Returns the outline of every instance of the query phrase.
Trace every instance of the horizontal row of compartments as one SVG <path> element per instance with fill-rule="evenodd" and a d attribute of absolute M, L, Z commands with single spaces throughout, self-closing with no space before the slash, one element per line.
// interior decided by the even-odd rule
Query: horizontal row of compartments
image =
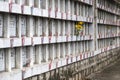
<path fill-rule="evenodd" d="M 34 67 L 30 68 L 28 62 L 29 64 L 29 60 L 31 59 L 27 59 L 26 63 L 27 62 L 28 65 L 25 67 L 24 65 L 22 66 L 26 68 L 22 68 L 25 69 L 25 76 L 23 77 L 27 78 L 25 77 L 30 77 L 30 74 L 32 76 L 39 73 L 43 73 L 57 68 L 70 64 L 75 62 L 78 61 L 82 60 L 82 61 L 86 59 L 87 61 L 88 57 L 90 60 L 90 57 L 97 56 L 95 55 L 101 54 L 100 57 L 102 54 L 101 53 L 105 52 L 103 51 L 111 50 L 116 48 L 117 50 L 117 47 L 113 46 L 114 47 L 110 46 L 109 47 L 100 49 L 101 50 L 90 52 L 81 53 L 77 56 L 74 56 L 70 55 L 68 59 L 66 56 L 66 58 L 53 61 L 48 61 L 50 62 L 45 63 L 42 65 L 43 64 L 39 65 L 35 65 Z M 23 53 L 22 51 L 23 54 L 25 50 L 26 53 L 25 48 L 17 48 L 15 49 L 11 49 L 10 51 L 10 55 L 12 51 L 12 57 L 14 56 L 13 53 L 17 53 L 16 54 L 15 56 L 17 56 L 17 54 L 20 54 L 15 52 L 17 51 L 15 50 L 22 49 Z M 5 54 L 7 53 L 3 51 L 6 49 L 0 51 L 0 54 L 1 52 L 0 57 L 2 55 L 3 58 L 3 54 Z M 23 57 L 20 57 L 23 59 L 21 60 L 25 59 L 26 61 L 25 57 L 25 56 L 26 55 L 22 54 Z M 9 60 L 14 59 L 17 57 L 12 58 L 10 56 L 8 56 L 12 59 Z M 27 50 L 29 50 L 29 47 L 26 47 Z M 29 75 L 28 72 L 31 72 Z M 108 56 L 104 54 L 103 54 L 103 55 Z M 21 63 L 23 64 L 24 62 Z M 109 51 L 111 52 L 113 51 Z M 17 62 L 19 62 L 18 60 Z M 109 48 L 111 49 L 108 49 Z M 97 57 L 96 58 L 97 60 Z M 12 63 L 13 65 L 13 62 Z"/>
<path fill-rule="evenodd" d="M 99 39 L 98 42 L 98 48 L 101 48 L 114 45 L 118 43 L 116 42 L 119 42 L 118 38 L 109 38 L 105 39 Z"/>
<path fill-rule="evenodd" d="M 101 39 L 110 38 L 114 38 L 117 37 L 115 38 L 120 37 L 120 33 L 116 34 L 114 33 L 110 33 L 112 34 L 98 34 L 97 39 Z"/>
<path fill-rule="evenodd" d="M 92 7 L 89 6 L 81 3 L 76 2 L 76 5 L 68 6 L 70 7 L 65 7 L 65 8 L 65 10 L 64 11 L 60 11 L 60 9 L 58 8 L 64 9 L 63 7 L 65 6 L 58 7 L 55 7 L 53 10 L 52 7 L 50 7 L 46 9 L 36 8 L 32 6 L 30 7 L 31 6 L 26 6 L 22 5 L 22 6 L 15 4 L 6 4 L 1 2 L 0 5 L 3 6 L 7 6 L 5 7 L 1 7 L 0 11 L 3 12 L 7 12 L 21 14 L 29 15 L 38 16 L 47 17 L 54 18 L 63 19 L 76 20 L 80 20 L 76 17 L 81 16 L 86 17 L 90 17 L 90 19 L 93 15 L 93 11 Z M 52 2 L 51 0 L 50 2 Z"/>
<path fill-rule="evenodd" d="M 34 74 L 34 75 L 39 73 L 43 73 L 37 77 L 39 77 L 39 79 L 44 79 L 46 76 L 46 74 L 48 78 L 49 73 L 48 75 L 49 72 L 53 74 L 55 73 L 56 74 L 56 72 L 61 72 L 62 71 L 63 72 L 68 69 L 71 68 L 71 69 L 84 70 L 88 68 L 89 67 L 91 67 L 95 65 L 94 62 L 95 61 L 97 61 L 97 63 L 101 63 L 99 62 L 104 61 L 110 58 L 111 60 L 111 56 L 112 52 L 117 51 L 118 51 L 118 49 L 114 49 L 114 50 L 115 51 L 111 50 L 110 51 L 106 53 L 106 52 L 101 54 L 97 54 L 95 53 L 96 56 L 82 59 L 78 56 L 79 57 L 73 57 L 73 62 L 70 61 L 72 61 L 70 57 L 68 60 L 68 64 L 64 64 L 67 62 L 67 58 L 66 60 L 64 59 L 65 60 L 60 60 L 55 62 L 51 62 L 51 67 L 50 71 L 47 65 L 48 64 L 39 67 L 39 66 L 32 68 L 28 70 L 27 70 L 25 74 L 26 74 L 25 77 L 25 78 L 29 79 L 31 78 L 27 78 L 31 76 L 29 75 L 34 76 L 31 74 Z M 116 53 L 114 53 L 113 56 L 116 56 Z M 41 68 L 42 68 L 42 70 L 38 69 Z M 84 55 L 85 54 L 81 55 L 84 56 Z M 102 66 L 104 64 L 103 62 Z M 89 52 L 88 54 L 90 54 Z M 29 72 L 30 74 L 28 74 Z M 47 69 L 49 70 L 46 70 Z M 55 69 L 55 72 L 54 71 Z"/>
<path fill-rule="evenodd" d="M 66 43 L 58 44 L 60 43 L 56 44 L 48 44 L 36 46 L 32 47 L 32 46 L 21 47 L 9 48 L 4 49 L 0 49 L 0 72 L 3 71 L 5 71 L 6 68 L 4 67 L 8 65 L 6 65 L 6 62 L 9 62 L 5 60 L 7 60 L 11 61 L 8 63 L 12 63 L 9 65 L 11 65 L 11 69 L 14 69 L 18 67 L 17 64 L 19 63 L 18 61 L 20 60 L 17 60 L 21 58 L 22 62 L 21 65 L 24 67 L 29 67 L 32 62 L 34 63 L 32 64 L 37 64 L 38 62 L 43 63 L 45 63 L 52 60 L 61 59 L 66 57 L 69 56 L 73 55 L 74 56 L 81 54 L 79 53 L 89 52 L 93 49 L 89 46 L 93 43 L 90 41 L 83 41 L 79 42 L 81 41 L 77 42 Z"/>
<path fill-rule="evenodd" d="M 48 8 L 45 6 L 52 7 L 53 5 L 53 8 L 60 6 L 58 7 L 63 6 L 64 6 L 64 8 L 68 6 L 68 5 L 71 6 L 75 3 L 82 3 L 88 5 L 92 5 L 93 3 L 93 1 L 91 0 L 63 0 L 65 1 L 59 0 L 51 0 L 53 1 L 49 0 L 30 0 L 32 1 L 26 0 L 18 0 L 20 1 L 16 0 L 0 0 L 2 2 L 8 2 L 14 4 L 21 4 L 27 6 L 33 6 L 39 8 Z"/>
<path fill-rule="evenodd" d="M 110 12 L 110 13 L 119 15 L 120 9 L 119 4 L 118 4 L 113 1 L 109 1 L 105 0 L 105 1 L 98 0 L 98 2 L 97 6 L 99 9 L 103 9 L 105 11 Z"/>
<path fill-rule="evenodd" d="M 119 27 L 118 26 L 106 25 L 102 24 L 98 24 L 98 34 L 103 35 L 107 35 L 118 34 L 119 32 Z"/>
<path fill-rule="evenodd" d="M 39 74 L 42 73 L 55 69 L 59 67 L 60 67 L 73 63 L 77 61 L 84 60 L 97 55 L 102 53 L 108 51 L 112 50 L 113 52 L 113 49 L 118 49 L 119 45 L 114 45 L 112 46 L 108 46 L 100 49 L 96 51 L 90 51 L 84 52 L 74 56 L 75 55 L 70 55 L 65 57 L 67 58 L 58 59 L 58 61 L 55 57 L 55 60 L 51 61 L 51 60 L 45 63 L 41 62 L 43 63 L 43 66 L 42 64 L 37 66 L 38 65 L 33 66 L 35 67 L 30 68 L 29 65 L 30 67 L 29 63 L 34 62 L 35 65 L 36 63 L 37 65 L 36 60 L 38 60 L 40 59 L 34 59 L 34 57 L 32 62 L 31 60 L 32 58 L 30 59 L 28 58 L 29 56 L 28 57 L 29 53 L 27 56 L 27 58 L 24 57 L 27 55 L 23 53 L 26 52 L 30 52 L 25 50 L 30 50 L 31 48 L 32 47 L 13 48 L 9 49 L 9 53 L 10 57 L 9 55 L 9 60 L 10 62 L 9 63 L 13 65 L 14 63 L 15 65 L 19 63 L 19 60 L 17 59 L 22 58 L 21 60 L 23 60 L 24 59 L 27 61 L 21 62 L 20 60 L 20 64 L 18 65 L 22 65 L 24 68 L 21 68 L 24 70 L 25 69 L 25 76 L 23 77 L 27 78 L 25 77 L 30 77 L 30 75 L 32 76 L 39 73 Z M 6 58 L 8 58 L 8 56 L 3 56 L 7 54 L 8 54 L 8 52 L 5 51 L 8 51 L 8 49 L 0 49 L 0 60 L 1 58 L 0 63 L 5 63 L 4 62 L 4 60 L 6 64 Z M 2 64 L 0 68 L 0 72 L 1 72 L 5 71 L 6 70 L 1 68 L 5 68 L 4 65 L 5 64 L 3 64 Z M 16 70 L 14 69 L 17 67 L 19 66 L 17 66 L 13 68 L 10 67 L 12 66 L 9 66 L 9 70 L 10 68 Z M 16 58 L 17 62 L 14 62 L 14 61 Z M 32 71 L 29 75 L 28 72 L 29 72 Z M 23 64 L 23 63 L 28 63 L 24 65 Z M 34 48 L 38 50 L 40 49 L 36 48 Z M 19 55 L 20 53 L 21 57 Z M 6 67 L 8 65 L 7 63 Z M 33 55 L 34 55 L 33 53 L 32 57 Z M 13 62 L 11 62 L 12 60 Z M 37 68 L 37 72 L 36 70 Z M 33 50 L 34 52 L 34 49 Z M 40 60 L 41 61 L 41 58 Z M 33 71 L 34 70 L 36 71 Z"/>
<path fill-rule="evenodd" d="M 6 15 L 0 14 L 0 37 L 4 37 L 6 33 L 9 37 L 13 37 L 26 36 L 58 36 L 75 35 L 76 28 L 75 30 L 75 28 L 77 21 L 72 21 L 62 20 L 52 19 L 39 17 L 23 16 L 19 15 L 7 14 Z M 84 22 L 83 27 L 83 29 L 82 29 L 80 34 L 85 35 L 92 35 L 92 24 L 90 23 Z"/>
<path fill-rule="evenodd" d="M 0 65 L 1 63 L 0 68 L 0 72 L 6 71 L 6 66 L 8 58 L 8 54 L 9 56 L 11 59 L 10 58 L 11 62 L 11 66 L 10 64 L 12 70 L 13 69 L 14 69 L 16 65 L 15 64 L 16 60 L 15 56 L 16 56 L 15 50 L 13 49 L 11 49 L 11 53 L 10 51 L 11 55 L 9 55 L 7 49 L 0 49 Z"/>
<path fill-rule="evenodd" d="M 101 19 L 97 19 L 97 23 L 100 24 L 111 26 L 119 26 L 120 24 L 120 20 L 118 19 L 114 21 L 112 20 Z"/>
<path fill-rule="evenodd" d="M 116 21 L 118 16 L 104 11 L 100 10 L 98 10 L 98 19 L 100 19 L 112 21 Z"/>

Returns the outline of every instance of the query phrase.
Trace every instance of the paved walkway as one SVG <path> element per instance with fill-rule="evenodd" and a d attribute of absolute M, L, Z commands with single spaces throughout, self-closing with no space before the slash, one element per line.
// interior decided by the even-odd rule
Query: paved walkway
<path fill-rule="evenodd" d="M 92 80 L 120 80 L 120 61 L 114 65 L 109 67 L 109 68 L 106 69 L 101 72 L 95 74 Z"/>

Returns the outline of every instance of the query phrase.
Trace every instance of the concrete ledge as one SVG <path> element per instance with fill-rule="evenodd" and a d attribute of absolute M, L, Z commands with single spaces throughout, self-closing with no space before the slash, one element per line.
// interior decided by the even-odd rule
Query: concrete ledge
<path fill-rule="evenodd" d="M 119 32 L 118 34 L 112 33 L 114 34 L 104 35 L 100 34 L 96 37 L 99 39 L 111 38 L 119 36 Z"/>
<path fill-rule="evenodd" d="M 85 4 L 90 5 L 92 6 L 93 4 L 92 0 L 75 0 L 81 2 Z"/>
<path fill-rule="evenodd" d="M 6 2 L 0 1 L 0 11 L 3 12 L 9 12 L 9 6 L 8 2 Z"/>
<path fill-rule="evenodd" d="M 117 22 L 113 22 L 101 19 L 102 20 L 98 19 L 97 22 L 99 24 L 104 24 L 116 26 L 119 25 L 115 23 Z"/>
<path fill-rule="evenodd" d="M 15 38 L 1 38 L 0 41 L 0 48 L 17 47 L 20 46 L 24 46 L 33 45 L 31 46 L 43 44 L 56 43 L 67 42 L 74 41 L 72 42 L 77 41 L 88 40 L 92 40 L 93 38 L 93 36 L 91 35 L 83 35 L 81 36 L 77 36 L 79 37 L 73 36 L 61 36 L 55 37 L 57 36 L 45 37 L 29 37 Z"/>

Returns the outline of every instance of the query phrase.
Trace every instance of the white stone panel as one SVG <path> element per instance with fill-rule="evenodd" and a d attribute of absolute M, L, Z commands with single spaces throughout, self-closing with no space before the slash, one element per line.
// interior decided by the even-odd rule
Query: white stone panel
<path fill-rule="evenodd" d="M 27 17 L 23 16 L 21 18 L 21 36 L 25 36 L 26 34 L 26 24 L 27 20 L 26 22 L 26 18 Z"/>
<path fill-rule="evenodd" d="M 3 17 L 1 16 L 4 16 L 0 14 L 0 37 L 4 36 L 3 35 Z"/>
<path fill-rule="evenodd" d="M 41 9 L 37 8 L 33 8 L 33 15 L 41 16 Z"/>
<path fill-rule="evenodd" d="M 0 49 L 0 71 L 4 71 L 5 69 L 5 54 L 3 49 Z"/>
<path fill-rule="evenodd" d="M 12 4 L 12 13 L 21 13 L 21 6 L 18 4 Z"/>
<path fill-rule="evenodd" d="M 16 16 L 12 15 L 10 17 L 10 27 L 9 32 L 10 30 L 10 35 L 11 37 L 15 37 L 16 35 L 16 25 L 17 27 L 16 22 L 17 24 L 16 20 Z"/>
<path fill-rule="evenodd" d="M 0 1 L 0 11 L 7 12 L 9 11 L 9 4 L 6 2 Z"/>

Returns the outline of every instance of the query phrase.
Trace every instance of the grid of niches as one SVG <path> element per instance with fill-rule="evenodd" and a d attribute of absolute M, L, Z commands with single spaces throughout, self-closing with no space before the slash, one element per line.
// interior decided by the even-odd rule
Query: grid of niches
<path fill-rule="evenodd" d="M 106 1 L 108 0 L 102 1 L 98 0 L 97 3 L 97 7 L 98 11 L 97 18 L 98 19 L 97 22 L 98 22 L 97 26 L 98 36 L 97 35 L 98 41 L 98 48 L 108 48 L 110 46 L 119 44 L 119 22 L 118 24 L 119 20 L 119 16 L 118 12 L 119 14 L 119 9 L 120 9 L 117 3 L 112 3 L 115 1 Z"/>
<path fill-rule="evenodd" d="M 89 52 L 93 50 L 94 49 L 89 46 L 93 44 L 93 43 L 91 39 L 93 34 L 92 17 L 93 17 L 92 8 L 92 0 L 79 1 L 67 0 L 48 0 L 50 1 L 44 0 L 40 0 L 42 2 L 39 2 L 39 0 L 32 1 L 33 0 L 23 0 L 25 1 L 19 0 L 21 1 L 15 0 L 10 0 L 12 1 L 8 1 L 9 3 L 9 12 L 12 14 L 6 13 L 0 13 L 0 38 L 4 43 L 4 39 L 8 38 L 9 39 L 10 37 L 10 45 L 8 49 L 8 47 L 4 47 L 0 49 L 0 63 L 2 64 L 0 67 L 0 72 L 3 71 L 10 71 L 14 69 L 20 68 L 20 66 L 25 67 L 29 67 L 33 64 L 37 64 L 46 63 L 52 60 L 55 60 L 65 58 L 71 56 L 75 56 Z M 41 44 L 31 45 L 25 45 L 24 38 L 30 37 L 31 42 L 34 37 L 41 37 L 39 38 L 48 37 L 55 37 L 55 42 L 50 44 L 49 42 L 44 44 L 40 43 Z M 46 10 L 48 11 L 48 16 L 47 14 L 39 16 L 37 15 L 31 16 L 33 15 L 28 15 L 24 14 L 25 12 L 25 7 L 29 5 L 31 9 L 30 14 L 34 12 L 31 10 L 36 8 Z M 75 26 L 78 21 L 80 21 L 84 22 L 83 27 L 78 36 L 76 36 L 75 31 Z M 16 5 L 21 6 L 21 10 L 22 10 L 20 14 L 17 14 L 15 11 L 13 15 L 14 7 Z M 13 46 L 14 40 L 17 38 L 22 40 L 22 41 L 21 45 L 17 46 Z M 57 37 L 63 37 L 65 36 L 66 41 L 62 42 L 57 42 Z M 68 37 L 75 37 L 74 41 L 68 41 L 66 38 L 70 38 Z M 21 64 L 18 59 L 22 60 Z M 3 2 L 7 3 L 8 2 L 0 0 Z M 64 15 L 61 13 L 65 13 L 65 16 L 61 16 Z M 86 40 L 85 37 L 89 37 Z M 23 7 L 24 5 L 24 10 L 23 9 L 22 11 Z M 64 19 L 61 17 L 65 17 Z M 4 64 L 9 63 L 6 65 Z"/>

